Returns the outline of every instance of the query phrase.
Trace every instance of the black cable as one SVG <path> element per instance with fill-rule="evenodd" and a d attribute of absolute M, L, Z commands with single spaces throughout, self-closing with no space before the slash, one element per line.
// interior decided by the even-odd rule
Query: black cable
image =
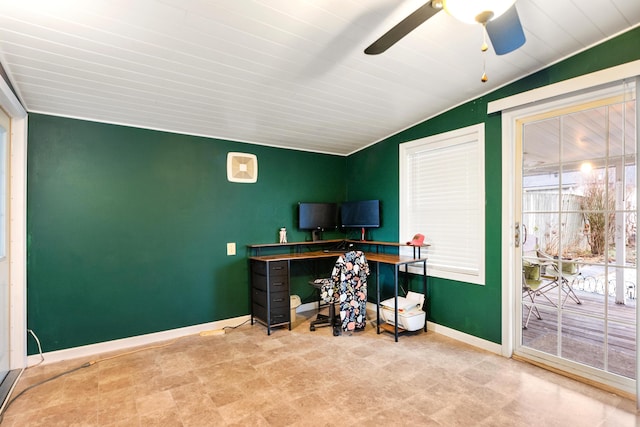
<path fill-rule="evenodd" d="M 92 364 L 91 362 L 87 362 L 79 366 L 63 372 L 46 379 L 27 387 L 18 394 L 11 399 L 7 404 L 4 409 L 5 414 L 11 404 L 25 393 L 30 390 L 41 385 L 58 378 L 84 368 L 90 367 Z M 0 417 L 0 421 L 3 419 Z"/>
<path fill-rule="evenodd" d="M 225 326 L 222 328 L 223 330 L 228 328 L 230 329 L 234 329 L 239 327 L 245 324 L 251 320 L 249 319 L 248 319 L 243 322 L 237 325 L 233 326 Z"/>
<path fill-rule="evenodd" d="M 58 374 L 27 387 L 9 401 L 4 408 L 2 413 L 0 415 L 0 422 L 2 421 L 4 414 L 11 404 L 25 393 L 34 388 L 56 379 L 74 372 L 91 366 L 99 362 L 141 351 L 171 345 L 181 338 L 181 336 L 166 344 L 158 346 L 153 346 L 139 349 L 113 356 L 87 362 L 81 365 Z M 42 351 L 39 340 L 32 330 L 28 329 L 28 330 L 33 336 L 37 343 L 40 352 L 41 360 L 40 362 L 32 367 L 37 366 L 44 361 L 44 357 Z M 234 328 L 240 326 L 248 321 L 248 320 L 241 324 L 234 327 Z"/>

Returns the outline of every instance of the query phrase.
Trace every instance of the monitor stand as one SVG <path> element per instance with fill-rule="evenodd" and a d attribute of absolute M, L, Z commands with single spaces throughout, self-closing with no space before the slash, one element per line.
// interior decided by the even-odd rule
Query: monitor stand
<path fill-rule="evenodd" d="M 312 230 L 311 233 L 312 241 L 319 241 L 323 240 L 323 231 L 318 229 L 319 230 Z"/>

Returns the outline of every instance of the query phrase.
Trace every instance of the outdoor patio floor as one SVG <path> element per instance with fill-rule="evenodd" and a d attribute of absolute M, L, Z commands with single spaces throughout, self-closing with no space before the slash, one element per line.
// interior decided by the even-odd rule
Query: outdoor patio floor
<path fill-rule="evenodd" d="M 541 295 L 536 296 L 535 301 L 542 319 L 536 317 L 535 312 L 531 314 L 527 328 L 523 328 L 523 344 L 528 347 L 575 361 L 613 373 L 635 379 L 636 329 L 636 299 L 627 299 L 626 304 L 616 304 L 613 297 L 605 298 L 603 295 L 579 290 L 575 290 L 576 295 L 582 304 L 578 304 L 568 297 L 560 311 Z M 546 294 L 553 300 L 557 300 L 557 287 Z M 529 303 L 523 306 L 523 326 L 525 325 Z M 604 322 L 605 312 L 609 322 Z M 525 303 L 530 301 L 525 295 Z M 561 333 L 557 334 L 560 327 Z"/>

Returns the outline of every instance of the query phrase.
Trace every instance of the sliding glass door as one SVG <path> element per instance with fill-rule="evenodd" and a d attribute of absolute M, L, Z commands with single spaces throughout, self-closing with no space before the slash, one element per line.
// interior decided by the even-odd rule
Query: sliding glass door
<path fill-rule="evenodd" d="M 7 252 L 7 239 L 9 228 L 7 217 L 7 213 L 8 197 L 7 193 L 8 161 L 8 145 L 10 120 L 8 116 L 0 108 L 0 385 L 10 370 L 10 359 L 9 355 L 10 347 L 10 323 L 9 319 L 10 313 L 9 272 L 9 258 Z"/>
<path fill-rule="evenodd" d="M 568 107 L 541 112 L 518 121 L 518 139 L 520 146 L 520 211 L 522 243 L 519 253 L 522 274 L 521 291 L 517 292 L 520 324 L 516 353 L 579 375 L 606 383 L 631 385 L 636 376 L 637 232 L 637 199 L 636 104 L 633 84 L 624 84 L 617 88 L 601 91 Z"/>

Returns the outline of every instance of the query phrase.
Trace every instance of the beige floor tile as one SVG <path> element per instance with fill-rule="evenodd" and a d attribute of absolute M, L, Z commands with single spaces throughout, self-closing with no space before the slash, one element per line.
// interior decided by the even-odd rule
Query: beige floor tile
<path fill-rule="evenodd" d="M 161 391 L 138 398 L 135 401 L 138 414 L 143 416 L 154 412 L 170 410 L 176 410 L 176 405 L 170 392 L 165 390 L 166 391 Z"/>
<path fill-rule="evenodd" d="M 269 337 L 264 326 L 247 324 L 217 336 L 191 336 L 153 346 L 97 356 L 98 362 L 33 388 L 12 403 L 4 415 L 1 427 L 64 426 L 186 426 L 374 426 L 574 426 L 635 426 L 640 424 L 634 402 L 521 362 L 500 357 L 430 332 L 403 336 L 397 344 L 390 333 L 378 335 L 370 325 L 363 333 L 334 337 L 328 327 L 309 332 L 309 315 L 298 316 L 293 330 L 274 329 Z M 23 375 L 16 389 L 17 393 L 29 386 L 80 366 L 88 360 L 75 360 L 30 368 Z"/>

